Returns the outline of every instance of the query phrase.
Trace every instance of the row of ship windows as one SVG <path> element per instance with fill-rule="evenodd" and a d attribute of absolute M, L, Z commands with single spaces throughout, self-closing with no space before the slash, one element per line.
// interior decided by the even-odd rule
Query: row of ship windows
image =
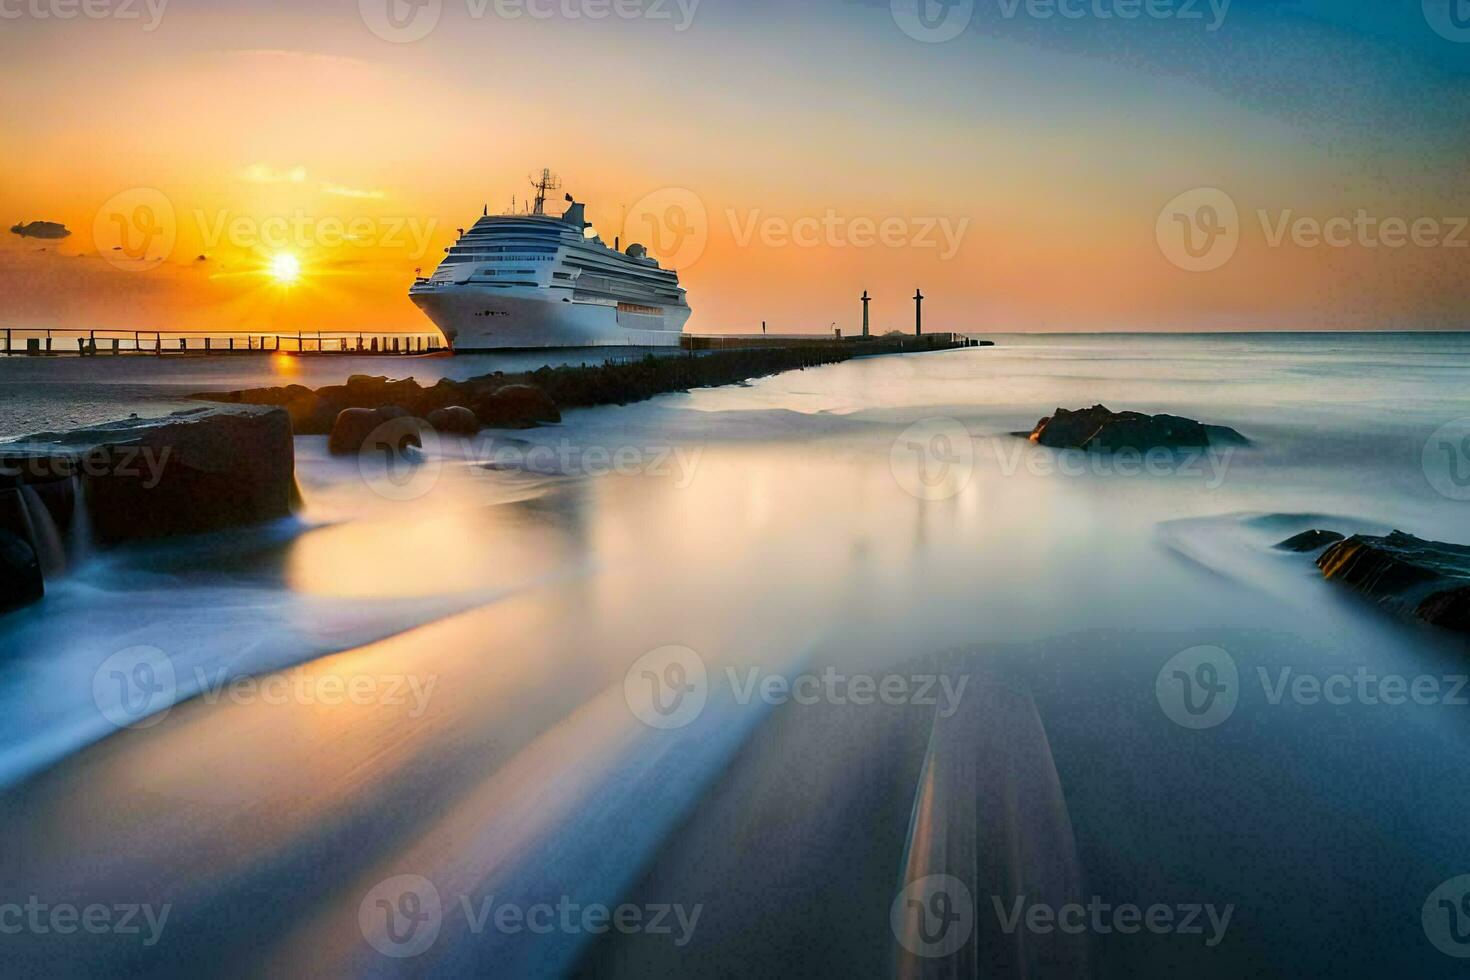
<path fill-rule="evenodd" d="M 453 254 L 478 255 L 490 255 L 510 253 L 533 255 L 554 255 L 558 252 L 558 248 L 552 247 L 509 245 L 501 246 L 480 246 L 466 247 L 458 246 L 453 249 Z"/>

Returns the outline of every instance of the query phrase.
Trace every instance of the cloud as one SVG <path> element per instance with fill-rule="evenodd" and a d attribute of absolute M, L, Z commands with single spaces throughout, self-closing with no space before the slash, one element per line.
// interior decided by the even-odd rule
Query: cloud
<path fill-rule="evenodd" d="M 257 163 L 251 165 L 239 173 L 238 178 L 248 183 L 261 184 L 281 184 L 292 183 L 297 184 L 304 183 L 308 177 L 305 167 L 297 166 L 288 170 L 277 170 L 263 163 Z"/>
<path fill-rule="evenodd" d="M 28 224 L 23 222 L 12 226 L 10 232 L 24 238 L 34 238 L 48 240 L 58 240 L 67 238 L 72 234 L 62 223 L 47 221 L 33 221 Z"/>
<path fill-rule="evenodd" d="M 357 199 L 382 199 L 386 197 L 385 192 L 377 189 L 367 190 L 347 187 L 334 184 L 325 184 L 322 191 L 329 195 Z"/>

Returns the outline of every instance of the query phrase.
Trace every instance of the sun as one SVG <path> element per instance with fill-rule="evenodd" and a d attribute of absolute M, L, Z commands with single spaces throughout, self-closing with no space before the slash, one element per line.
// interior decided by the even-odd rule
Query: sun
<path fill-rule="evenodd" d="M 279 253 L 272 258 L 268 267 L 269 274 L 278 284 L 289 285 L 295 283 L 301 275 L 301 267 L 299 259 L 290 253 Z"/>

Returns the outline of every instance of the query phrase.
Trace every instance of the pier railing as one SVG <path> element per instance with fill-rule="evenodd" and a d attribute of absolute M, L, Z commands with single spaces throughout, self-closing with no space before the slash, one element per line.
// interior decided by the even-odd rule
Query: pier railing
<path fill-rule="evenodd" d="M 0 356 L 202 356 L 266 354 L 387 356 L 438 353 L 447 349 L 439 334 L 320 331 L 288 333 L 232 333 L 62 329 L 41 330 L 0 328 Z"/>

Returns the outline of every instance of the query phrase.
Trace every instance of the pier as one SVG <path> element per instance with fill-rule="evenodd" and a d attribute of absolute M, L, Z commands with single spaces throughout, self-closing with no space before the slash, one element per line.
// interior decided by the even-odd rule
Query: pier
<path fill-rule="evenodd" d="M 316 332 L 287 334 L 194 333 L 78 329 L 22 330 L 0 327 L 0 356 L 39 357 L 211 357 L 285 354 L 291 356 L 364 356 L 369 357 L 439 355 L 453 353 L 438 334 Z M 897 350 L 937 350 L 971 346 L 981 343 L 954 333 L 932 333 L 921 335 L 862 336 L 743 334 L 717 335 L 682 335 L 680 348 L 686 352 L 829 347 L 833 344 L 886 352 Z M 620 348 L 607 347 L 609 358 L 616 359 Z"/>
<path fill-rule="evenodd" d="M 0 356 L 193 357 L 287 354 L 297 356 L 401 356 L 445 353 L 448 349 L 438 333 L 341 332 L 237 333 L 62 329 L 43 330 L 0 328 Z"/>

